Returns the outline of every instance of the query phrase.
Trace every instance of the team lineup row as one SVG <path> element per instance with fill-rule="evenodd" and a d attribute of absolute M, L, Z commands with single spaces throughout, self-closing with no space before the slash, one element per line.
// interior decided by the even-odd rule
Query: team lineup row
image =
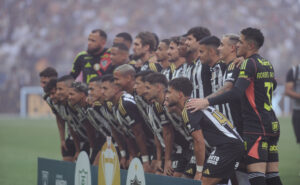
<path fill-rule="evenodd" d="M 179 177 L 193 178 L 197 180 L 202 180 L 203 185 L 220 183 L 227 184 L 229 178 L 232 184 L 281 184 L 278 172 L 278 153 L 277 144 L 279 137 L 279 123 L 272 109 L 271 103 L 273 91 L 276 87 L 272 64 L 258 54 L 259 48 L 263 45 L 264 37 L 260 30 L 255 28 L 246 28 L 242 30 L 239 36 L 232 34 L 224 35 L 221 40 L 215 36 L 211 35 L 209 29 L 202 27 L 193 27 L 184 35 L 158 41 L 153 33 L 147 32 L 142 32 L 137 35 L 133 43 L 133 55 L 129 55 L 132 39 L 125 33 L 118 34 L 114 40 L 113 46 L 109 49 L 104 48 L 107 35 L 101 30 L 95 30 L 89 35 L 87 51 L 79 53 L 76 57 L 70 75 L 63 76 L 57 79 L 57 74 L 54 68 L 48 68 L 40 73 L 41 84 L 45 92 L 44 98 L 50 106 L 55 115 L 60 134 L 62 154 L 65 160 L 74 161 L 81 150 L 85 150 L 89 153 L 91 161 L 95 166 L 98 162 L 100 149 L 108 136 L 112 136 L 119 153 L 121 167 L 126 169 L 133 157 L 140 157 L 145 171 L 153 173 Z M 66 138 L 65 134 L 65 124 L 69 131 Z"/>

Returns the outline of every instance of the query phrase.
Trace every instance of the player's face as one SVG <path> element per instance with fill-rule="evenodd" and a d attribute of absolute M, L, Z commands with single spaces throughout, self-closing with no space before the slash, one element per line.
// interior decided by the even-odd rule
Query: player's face
<path fill-rule="evenodd" d="M 232 52 L 233 46 L 230 42 L 228 37 L 223 37 L 221 40 L 220 46 L 218 47 L 220 60 L 223 60 L 227 58 L 230 54 Z"/>
<path fill-rule="evenodd" d="M 70 88 L 69 91 L 68 100 L 70 104 L 71 105 L 75 105 L 81 102 L 85 97 L 84 93 L 80 92 L 77 92 L 74 88 Z"/>
<path fill-rule="evenodd" d="M 103 38 L 101 37 L 100 37 L 99 33 L 90 33 L 89 37 L 88 38 L 88 53 L 93 54 L 98 52 L 102 49 L 104 45 L 103 43 L 105 43 Z"/>
<path fill-rule="evenodd" d="M 193 52 L 197 51 L 197 50 L 199 46 L 199 45 L 196 39 L 193 35 L 188 35 L 185 42 L 187 48 L 187 52 Z"/>
<path fill-rule="evenodd" d="M 133 55 L 137 57 L 138 58 L 140 58 L 145 55 L 146 51 L 145 52 L 145 47 L 142 46 L 141 39 L 139 38 L 135 38 L 134 42 L 133 43 Z"/>
<path fill-rule="evenodd" d="M 68 89 L 70 89 L 66 86 L 65 82 L 58 82 L 57 85 L 57 90 L 56 95 L 57 93 L 57 99 L 62 102 L 67 100 L 68 98 Z"/>
<path fill-rule="evenodd" d="M 131 80 L 130 75 L 123 75 L 118 71 L 117 71 L 113 73 L 114 79 L 115 86 L 116 85 L 118 86 L 122 89 L 126 89 L 126 88 Z"/>
<path fill-rule="evenodd" d="M 175 112 L 176 107 L 177 109 L 179 98 L 180 100 L 179 96 L 179 92 L 172 88 L 173 87 L 168 87 L 168 88 L 165 98 L 165 104 L 168 108 L 168 111 L 173 112 Z"/>
<path fill-rule="evenodd" d="M 179 58 L 179 52 L 177 44 L 173 42 L 171 42 L 169 46 L 168 53 L 169 58 L 169 62 L 173 62 L 172 63 L 176 62 Z"/>
<path fill-rule="evenodd" d="M 185 43 L 186 39 L 185 37 L 181 37 L 180 40 L 180 42 L 178 48 L 179 54 L 181 57 L 185 57 L 187 52 L 187 47 Z"/>
<path fill-rule="evenodd" d="M 158 90 L 159 92 L 158 86 L 154 84 L 151 84 L 148 82 L 143 83 L 145 84 L 145 88 L 144 97 L 147 101 L 152 102 L 158 97 Z"/>
<path fill-rule="evenodd" d="M 55 104 L 58 103 L 57 97 L 56 94 L 56 88 L 54 88 L 50 91 L 49 96 L 50 98 Z"/>
<path fill-rule="evenodd" d="M 127 56 L 125 51 L 119 50 L 118 48 L 114 47 L 111 48 L 111 53 L 110 57 L 111 59 L 112 65 L 117 66 L 121 65 L 125 63 L 127 59 L 126 56 Z"/>
<path fill-rule="evenodd" d="M 244 35 L 241 34 L 240 37 L 239 42 L 237 44 L 237 57 L 243 57 L 245 58 L 247 53 L 249 44 L 247 40 L 246 41 Z"/>
<path fill-rule="evenodd" d="M 206 46 L 201 44 L 200 46 L 199 44 L 199 57 L 201 61 L 203 64 L 207 64 L 207 66 L 210 62 L 211 61 L 209 52 L 209 48 Z"/>
<path fill-rule="evenodd" d="M 106 101 L 111 101 L 117 92 L 117 88 L 115 84 L 114 86 L 114 83 L 106 81 L 101 84 L 101 89 L 103 97 L 103 100 Z"/>
<path fill-rule="evenodd" d="M 137 77 L 135 81 L 134 90 L 136 91 L 137 95 L 142 96 L 144 95 L 145 91 L 145 85 L 143 81 L 141 81 L 141 77 Z"/>
<path fill-rule="evenodd" d="M 164 60 L 168 59 L 168 53 L 167 55 L 168 47 L 165 42 L 160 42 L 158 46 L 158 48 L 155 53 L 156 57 L 158 61 L 164 61 Z"/>
<path fill-rule="evenodd" d="M 43 89 L 45 87 L 48 82 L 49 82 L 51 78 L 47 77 L 40 77 L 40 85 Z"/>
<path fill-rule="evenodd" d="M 89 85 L 89 97 L 91 102 L 95 102 L 95 101 L 99 100 L 102 95 L 100 84 L 98 84 L 98 82 L 93 81 L 95 82 L 90 82 Z"/>

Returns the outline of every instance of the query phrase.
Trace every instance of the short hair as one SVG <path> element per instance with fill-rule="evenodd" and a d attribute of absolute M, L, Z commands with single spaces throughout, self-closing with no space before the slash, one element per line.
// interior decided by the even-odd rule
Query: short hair
<path fill-rule="evenodd" d="M 149 45 L 149 51 L 154 51 L 156 44 L 156 40 L 154 36 L 151 32 L 141 32 L 135 37 L 138 38 L 141 40 L 142 47 L 143 46 Z"/>
<path fill-rule="evenodd" d="M 83 83 L 84 82 L 75 81 L 73 83 L 72 81 L 71 88 L 72 88 L 77 92 L 81 92 L 85 94 L 86 95 L 88 95 L 88 88 L 87 84 Z"/>
<path fill-rule="evenodd" d="M 123 75 L 129 75 L 133 77 L 135 77 L 136 72 L 134 68 L 135 67 L 133 67 L 129 64 L 124 64 L 119 66 L 113 71 L 115 72 L 119 72 Z"/>
<path fill-rule="evenodd" d="M 89 81 L 90 83 L 93 82 L 101 83 L 102 80 L 102 76 L 98 76 L 93 78 Z"/>
<path fill-rule="evenodd" d="M 165 43 L 168 47 L 170 43 L 170 39 L 164 39 L 159 42 L 161 42 Z"/>
<path fill-rule="evenodd" d="M 92 33 L 98 33 L 100 34 L 98 35 L 106 40 L 107 39 L 107 35 L 106 32 L 105 32 L 101 29 L 96 29 L 92 30 Z"/>
<path fill-rule="evenodd" d="M 106 82 L 113 83 L 114 82 L 114 78 L 112 74 L 105 74 L 107 75 L 103 75 L 102 78 L 102 82 Z"/>
<path fill-rule="evenodd" d="M 74 78 L 70 75 L 65 75 L 57 79 L 57 83 L 62 82 L 64 82 L 69 88 L 71 85 L 71 84 L 74 80 Z"/>
<path fill-rule="evenodd" d="M 115 45 L 114 43 L 112 47 L 118 48 L 120 50 L 124 51 L 129 52 L 129 48 L 123 43 L 115 43 Z"/>
<path fill-rule="evenodd" d="M 141 71 L 136 74 L 135 77 L 136 78 L 141 77 L 141 81 L 144 82 L 145 82 L 145 79 L 147 75 L 154 73 L 154 71 L 150 70 L 144 70 L 146 71 Z"/>
<path fill-rule="evenodd" d="M 57 79 L 52 79 L 45 85 L 44 90 L 44 91 L 47 95 L 48 94 L 55 88 L 56 88 Z"/>
<path fill-rule="evenodd" d="M 159 38 L 157 34 L 153 32 L 152 33 L 155 39 L 155 44 L 154 51 L 156 51 L 158 47 L 159 43 Z"/>
<path fill-rule="evenodd" d="M 173 36 L 170 40 L 170 43 L 173 42 L 178 46 L 180 43 L 180 37 L 176 36 L 174 38 Z"/>
<path fill-rule="evenodd" d="M 229 39 L 229 42 L 231 42 L 231 44 L 236 45 L 237 44 L 239 40 L 239 36 L 236 34 L 226 34 L 222 36 L 225 37 Z"/>
<path fill-rule="evenodd" d="M 120 37 L 127 41 L 129 41 L 131 44 L 133 40 L 131 35 L 129 33 L 125 32 L 120 32 L 122 33 L 118 33 L 116 36 L 116 37 Z"/>
<path fill-rule="evenodd" d="M 202 45 L 211 46 L 215 48 L 218 48 L 220 46 L 220 42 L 221 43 L 219 38 L 215 36 L 208 36 L 204 38 L 199 41 L 200 44 Z"/>
<path fill-rule="evenodd" d="M 43 71 L 42 70 L 39 74 L 40 77 L 57 78 L 58 74 L 56 70 L 55 69 L 51 67 L 49 67 L 45 68 Z"/>
<path fill-rule="evenodd" d="M 241 29 L 241 34 L 244 35 L 245 39 L 245 40 L 249 41 L 253 41 L 255 44 L 257 49 L 258 49 L 263 46 L 264 42 L 264 37 L 262 33 L 259 29 L 255 28 L 247 27 L 249 28 L 246 28 L 242 30 Z"/>
<path fill-rule="evenodd" d="M 166 77 L 164 77 L 166 76 L 160 73 L 156 72 L 155 73 L 151 73 L 145 76 L 145 82 L 149 82 L 150 84 L 154 84 L 158 83 L 163 85 L 165 87 L 169 86 L 168 85 L 168 81 Z"/>
<path fill-rule="evenodd" d="M 211 34 L 208 28 L 199 26 L 200 27 L 194 27 L 189 30 L 188 31 L 185 35 L 185 36 L 192 35 L 193 35 L 194 38 L 198 41 L 199 41 L 203 38 L 211 35 Z"/>
<path fill-rule="evenodd" d="M 193 90 L 193 86 L 191 81 L 187 78 L 183 77 L 178 77 L 180 78 L 175 78 L 171 80 L 168 84 L 168 86 L 176 90 L 176 91 L 180 91 L 181 92 L 187 97 L 191 96 L 191 94 Z"/>

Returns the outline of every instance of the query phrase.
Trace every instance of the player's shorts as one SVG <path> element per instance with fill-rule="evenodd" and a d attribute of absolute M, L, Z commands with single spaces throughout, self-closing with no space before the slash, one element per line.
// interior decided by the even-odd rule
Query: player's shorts
<path fill-rule="evenodd" d="M 76 151 L 75 146 L 73 139 L 72 140 L 69 136 L 65 141 L 65 142 L 67 149 L 66 151 L 63 147 L 62 150 L 62 156 L 65 157 L 72 157 L 74 156 Z"/>
<path fill-rule="evenodd" d="M 91 153 L 90 157 L 91 155 L 90 160 L 92 164 L 95 159 L 98 153 L 99 152 L 106 141 L 106 138 L 105 138 L 101 136 L 97 136 L 95 142 L 96 140 L 95 144 L 94 149 L 93 147 L 92 154 Z"/>
<path fill-rule="evenodd" d="M 294 110 L 292 116 L 292 121 L 295 134 L 296 138 L 296 141 L 299 145 L 300 143 L 300 110 Z"/>
<path fill-rule="evenodd" d="M 278 145 L 279 135 L 273 136 L 269 136 L 249 135 L 244 135 L 244 141 L 246 153 L 246 157 L 245 161 L 246 165 L 247 165 L 260 162 L 278 162 Z"/>
<path fill-rule="evenodd" d="M 235 172 L 244 153 L 244 149 L 243 144 L 242 142 L 236 142 L 234 143 L 230 143 L 215 147 L 213 151 L 211 152 L 204 165 L 202 174 L 204 177 L 217 178 L 227 179 L 233 176 Z"/>
<path fill-rule="evenodd" d="M 194 152 L 192 156 L 191 156 L 189 161 L 184 171 L 184 175 L 189 176 L 187 177 L 193 178 L 195 176 L 196 172 L 196 158 L 194 154 Z"/>
<path fill-rule="evenodd" d="M 180 153 L 176 153 L 172 154 L 172 167 L 174 170 L 174 172 L 182 173 L 186 173 L 185 172 L 189 166 L 189 161 L 190 163 L 191 158 L 193 155 L 193 151 L 191 150 L 184 150 Z"/>

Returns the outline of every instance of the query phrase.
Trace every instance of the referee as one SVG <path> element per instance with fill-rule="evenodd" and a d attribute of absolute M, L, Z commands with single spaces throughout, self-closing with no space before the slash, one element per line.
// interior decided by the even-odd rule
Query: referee
<path fill-rule="evenodd" d="M 294 66 L 288 71 L 286 80 L 285 89 L 285 94 L 291 98 L 292 98 L 294 102 L 293 109 L 292 120 L 296 138 L 297 143 L 300 144 L 300 64 L 297 64 L 299 65 Z"/>

